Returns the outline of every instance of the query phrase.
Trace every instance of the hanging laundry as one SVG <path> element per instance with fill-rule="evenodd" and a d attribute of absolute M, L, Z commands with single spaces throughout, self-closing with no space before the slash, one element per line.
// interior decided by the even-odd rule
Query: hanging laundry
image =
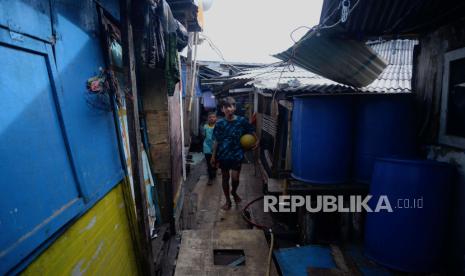
<path fill-rule="evenodd" d="M 177 41 L 177 37 L 176 33 L 170 33 L 166 35 L 166 45 L 167 47 L 166 51 L 165 64 L 165 76 L 167 81 L 167 85 L 168 95 L 171 96 L 174 94 L 176 84 L 180 81 L 180 73 L 178 63 Z"/>
<path fill-rule="evenodd" d="M 163 63 L 165 55 L 165 46 L 164 35 L 165 31 L 161 19 L 162 9 L 158 2 L 159 1 L 148 1 L 144 20 L 143 42 L 141 46 L 141 51 L 140 51 L 142 63 L 150 68 L 163 68 Z"/>
<path fill-rule="evenodd" d="M 177 20 L 176 19 L 177 24 L 177 28 L 176 32 L 177 36 L 177 48 L 179 52 L 183 51 L 183 50 L 188 44 L 188 32 L 186 28 Z"/>

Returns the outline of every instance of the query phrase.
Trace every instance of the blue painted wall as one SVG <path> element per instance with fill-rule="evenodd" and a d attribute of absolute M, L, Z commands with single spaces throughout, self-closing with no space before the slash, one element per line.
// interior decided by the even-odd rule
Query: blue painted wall
<path fill-rule="evenodd" d="M 113 118 L 111 112 L 101 110 L 89 105 L 86 99 L 86 83 L 87 79 L 99 73 L 99 68 L 105 67 L 100 41 L 98 36 L 99 30 L 95 4 L 91 1 L 74 1 L 69 0 L 57 2 L 56 7 L 57 15 L 56 32 L 58 39 L 55 47 L 56 51 L 56 61 L 58 74 L 63 86 L 63 118 L 69 132 L 70 144 L 78 165 L 78 177 L 81 183 L 83 195 L 88 201 L 101 195 L 122 178 L 122 172 L 119 158 Z"/>
<path fill-rule="evenodd" d="M 3 0 L 0 5 L 0 92 L 2 96 L 0 120 L 0 211 L 0 275 L 5 273 L 29 261 L 50 242 L 50 238 L 71 221 L 82 214 L 98 201 L 124 177 L 118 153 L 116 132 L 111 111 L 102 111 L 88 104 L 86 97 L 86 80 L 99 73 L 99 68 L 105 66 L 100 42 L 96 3 L 90 0 L 83 1 Z M 118 18 L 118 1 L 102 1 L 103 6 Z M 51 44 L 53 32 L 57 35 L 56 45 Z"/>
<path fill-rule="evenodd" d="M 0 26 L 10 29 L 20 33 L 25 33 L 32 37 L 41 39 L 48 42 L 52 36 L 52 28 L 50 2 L 49 0 L 2 0 L 0 3 Z"/>

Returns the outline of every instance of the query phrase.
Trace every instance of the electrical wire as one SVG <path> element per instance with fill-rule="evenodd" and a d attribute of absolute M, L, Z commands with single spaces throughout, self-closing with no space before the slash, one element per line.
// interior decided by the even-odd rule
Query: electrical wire
<path fill-rule="evenodd" d="M 208 36 L 202 33 L 199 34 L 207 41 L 207 42 L 212 50 L 216 53 L 218 57 L 226 63 L 225 65 L 228 66 L 237 71 L 241 71 L 241 69 L 231 64 L 228 64 L 222 52 L 213 42 Z"/>
<path fill-rule="evenodd" d="M 287 63 L 284 61 L 281 61 L 270 64 L 268 64 L 250 69 L 251 70 L 264 69 L 268 68 L 270 69 L 263 72 L 257 74 L 252 77 L 255 81 L 256 80 L 261 76 L 272 73 L 277 69 L 281 67 L 284 63 L 285 65 Z M 245 70 L 241 71 L 240 71 L 227 77 L 229 80 L 229 78 L 247 74 L 251 72 L 249 72 Z M 218 80 L 224 80 L 224 78 L 225 77 L 217 79 Z"/>
<path fill-rule="evenodd" d="M 325 25 L 325 22 L 329 19 L 329 15 L 328 17 L 326 17 L 324 22 L 323 22 L 322 26 L 318 26 L 318 29 L 329 29 L 334 27 L 341 23 L 342 23 L 343 16 L 341 16 L 341 18 L 333 24 L 328 26 Z M 361 0 L 358 0 L 349 10 L 345 15 L 345 20 L 347 20 L 350 15 L 357 6 L 359 5 L 360 1 Z M 342 1 L 340 4 L 330 16 L 332 16 L 335 12 L 336 11 L 342 8 Z"/>
<path fill-rule="evenodd" d="M 338 21 L 337 21 L 331 25 L 326 25 L 326 23 L 329 19 L 333 17 L 339 9 L 342 9 L 342 2 L 340 2 L 338 6 L 333 10 L 331 14 L 326 17 L 321 21 L 322 23 L 315 26 L 311 28 L 307 26 L 300 26 L 293 30 L 290 34 L 291 39 L 292 39 L 295 44 L 292 46 L 292 50 L 291 55 L 288 60 L 291 64 L 296 54 L 297 49 L 303 41 L 312 37 L 316 34 L 317 34 L 319 30 L 325 29 L 329 29 L 333 28 L 342 22 L 342 16 L 340 17 Z M 310 30 L 309 31 L 303 38 L 301 38 L 297 43 L 293 38 L 293 33 L 299 29 L 304 28 L 304 27 Z M 349 11 L 344 14 L 345 20 L 347 20 L 350 15 L 359 4 L 361 0 L 358 0 L 349 10 Z"/>
<path fill-rule="evenodd" d="M 315 32 L 320 29 L 328 29 L 333 27 L 342 22 L 340 18 L 335 24 L 329 26 L 325 25 L 328 20 L 335 15 L 337 11 L 342 8 L 342 1 L 332 12 L 331 14 L 326 17 L 322 22 L 322 24 L 311 27 L 303 25 L 298 27 L 291 31 L 289 35 L 292 41 L 294 42 L 292 54 L 288 61 L 274 63 L 266 65 L 262 67 L 254 68 L 254 70 L 264 68 L 270 67 L 273 69 L 269 72 L 264 72 L 259 74 L 253 77 L 272 72 L 277 68 L 287 63 L 291 73 L 296 69 L 294 67 L 291 71 L 290 66 L 293 66 L 292 60 L 295 55 L 295 51 L 298 46 L 303 39 L 296 41 L 293 36 L 295 32 L 299 30 L 304 28 L 309 29 L 310 33 L 309 37 L 313 36 Z M 219 58 L 225 62 L 227 62 L 222 52 L 208 36 L 200 32 L 200 36 L 206 40 L 210 48 L 216 53 Z M 358 4 L 359 4 L 360 0 L 358 0 L 354 6 L 350 9 L 346 15 L 347 18 Z M 234 69 L 238 72 L 242 73 L 243 71 L 239 68 L 231 64 L 226 64 Z M 233 76 L 239 75 L 236 72 Z M 279 85 L 279 79 L 278 82 Z"/>
<path fill-rule="evenodd" d="M 285 62 L 281 61 L 278 61 L 276 62 L 271 63 L 260 65 L 262 66 L 258 66 L 251 68 L 249 69 L 252 70 L 262 69 L 270 67 L 273 68 L 278 67 Z M 246 69 L 241 72 L 247 73 L 245 72 L 250 71 L 247 69 Z"/>
<path fill-rule="evenodd" d="M 256 69 L 264 69 L 270 67 L 270 70 L 259 73 L 253 76 L 255 80 L 258 77 L 267 74 L 272 73 L 277 69 L 281 67 L 282 67 L 283 64 L 287 64 L 286 63 L 285 61 L 280 61 L 278 64 L 274 65 L 270 65 L 266 67 L 258 68 Z M 239 72 L 242 73 L 235 76 L 242 75 L 246 75 L 247 73 L 247 71 Z M 255 67 L 254 69 L 251 70 L 255 70 Z"/>
<path fill-rule="evenodd" d="M 280 74 L 277 82 L 275 90 L 272 97 L 272 103 L 275 99 L 275 97 L 279 89 L 279 85 L 283 74 L 287 67 L 288 69 L 291 63 L 290 62 L 286 62 L 287 64 L 287 66 L 283 66 L 283 69 Z"/>
<path fill-rule="evenodd" d="M 290 33 L 290 37 L 293 42 L 296 43 L 298 42 L 294 39 L 293 35 L 296 31 L 301 29 L 304 28 L 310 30 L 314 29 L 312 28 L 307 26 L 301 25 L 303 26 L 300 26 L 296 28 Z"/>
<path fill-rule="evenodd" d="M 331 14 L 327 16 L 323 19 L 321 24 L 319 25 L 325 26 L 326 22 L 342 7 L 342 3 L 340 2 L 338 6 L 335 8 Z"/>
<path fill-rule="evenodd" d="M 202 33 L 201 34 L 202 38 L 206 40 L 212 50 L 217 54 L 220 59 L 226 62 L 226 61 L 222 52 L 213 42 L 209 37 Z"/>
<path fill-rule="evenodd" d="M 267 68 L 271 68 L 271 70 L 266 72 L 258 73 L 260 74 L 253 76 L 255 77 L 272 72 L 287 62 L 282 61 L 278 61 L 278 62 L 271 63 L 269 64 L 265 64 L 261 66 L 254 67 L 252 70 L 262 69 Z M 212 50 L 214 50 L 217 55 L 225 62 L 227 62 L 224 57 L 223 53 L 221 51 L 213 42 L 208 36 L 202 33 L 200 35 L 206 40 Z M 237 71 L 231 76 L 236 76 L 247 73 L 247 70 L 243 70 L 231 64 L 224 64 L 231 67 Z M 302 26 L 300 27 L 304 27 L 306 26 Z"/>
<path fill-rule="evenodd" d="M 321 24 L 311 27 L 303 25 L 296 28 L 292 31 L 291 30 L 290 36 L 291 40 L 295 43 L 297 43 L 297 41 L 293 38 L 293 34 L 298 30 L 304 28 L 308 29 L 310 31 L 314 30 L 320 27 L 331 27 L 325 25 L 328 20 L 333 17 L 334 14 L 342 7 L 342 3 L 338 3 L 340 4 L 332 11 L 332 13 L 323 19 Z M 337 24 L 339 23 L 338 21 Z"/>

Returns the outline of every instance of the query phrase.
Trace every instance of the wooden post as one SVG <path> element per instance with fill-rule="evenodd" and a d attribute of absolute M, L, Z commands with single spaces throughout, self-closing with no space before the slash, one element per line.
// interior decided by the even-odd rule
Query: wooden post
<path fill-rule="evenodd" d="M 142 146 L 139 117 L 137 85 L 135 68 L 134 43 L 131 19 L 136 17 L 132 16 L 138 3 L 143 3 L 143 1 L 120 0 L 122 36 L 123 56 L 124 68 L 129 71 L 126 72 L 127 82 L 127 89 L 126 100 L 128 127 L 128 135 L 130 144 L 131 160 L 131 165 L 133 178 L 137 220 L 140 233 L 140 247 L 141 251 L 144 275 L 155 275 L 154 266 L 153 254 L 151 246 L 151 240 L 150 229 L 148 219 L 148 211 L 146 202 L 147 198 L 144 180 L 141 151 Z"/>
<path fill-rule="evenodd" d="M 194 70 L 195 66 L 193 58 L 193 48 L 195 44 L 195 38 L 196 34 L 192 32 L 188 32 L 188 44 L 186 66 L 186 86 L 185 84 L 186 91 L 184 91 L 185 95 L 184 108 L 184 132 L 185 134 L 184 139 L 184 144 L 188 146 L 190 145 L 190 135 L 191 131 L 190 126 L 191 126 L 190 121 L 191 123 L 190 116 L 191 116 L 190 111 L 190 107 L 192 98 L 193 84 Z"/>
<path fill-rule="evenodd" d="M 194 92 L 196 84 L 197 78 L 196 79 L 197 71 L 197 62 L 198 36 L 198 32 L 194 33 L 193 42 L 194 52 L 194 56 L 192 60 L 191 75 L 191 80 L 190 78 L 191 83 L 187 92 L 189 95 L 188 112 L 191 113 L 192 107 L 192 103 L 194 96 Z"/>
<path fill-rule="evenodd" d="M 185 132 L 184 123 L 185 125 L 184 118 L 184 110 L 182 94 L 182 90 L 180 90 L 179 97 L 180 110 L 181 128 L 181 133 L 182 153 L 181 151 L 182 157 L 182 165 L 183 181 L 186 181 L 187 177 L 186 166 L 185 145 Z M 178 65 L 181 70 L 181 64 L 181 60 L 178 52 Z"/>

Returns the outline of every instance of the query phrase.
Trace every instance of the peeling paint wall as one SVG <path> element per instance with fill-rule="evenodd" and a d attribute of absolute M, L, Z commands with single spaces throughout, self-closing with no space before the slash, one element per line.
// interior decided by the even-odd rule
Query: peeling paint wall
<path fill-rule="evenodd" d="M 138 274 L 137 266 L 127 217 L 121 184 L 119 184 L 68 229 L 45 251 L 23 271 L 22 275 L 134 275 Z"/>

